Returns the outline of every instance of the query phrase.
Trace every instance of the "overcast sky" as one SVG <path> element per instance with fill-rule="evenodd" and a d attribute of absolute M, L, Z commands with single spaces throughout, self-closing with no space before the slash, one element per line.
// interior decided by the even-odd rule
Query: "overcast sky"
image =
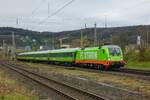
<path fill-rule="evenodd" d="M 70 4 L 55 15 L 45 20 L 43 20 L 57 11 L 57 10 L 61 8 L 66 4 L 72 0 L 0 0 L 0 27 L 4 27 L 8 26 L 11 27 L 15 27 L 29 29 L 39 31 L 55 31 L 55 32 L 59 31 L 70 30 L 79 29 L 84 26 L 85 22 L 87 25 L 87 27 L 93 27 L 95 22 L 97 23 L 98 27 L 104 27 L 105 23 L 105 19 L 107 19 L 108 28 L 109 27 L 124 26 L 135 25 L 146 24 L 150 24 L 150 0 L 75 0 Z M 16 23 L 16 19 L 19 18 L 18 25 Z M 48 1 L 49 3 L 49 14 L 48 11 Z"/>

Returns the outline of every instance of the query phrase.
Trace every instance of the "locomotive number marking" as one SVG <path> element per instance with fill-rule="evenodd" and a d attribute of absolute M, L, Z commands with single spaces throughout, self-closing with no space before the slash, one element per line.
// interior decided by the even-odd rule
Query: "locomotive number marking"
<path fill-rule="evenodd" d="M 90 59 L 94 60 L 97 59 L 97 52 L 81 52 L 80 55 L 80 59 Z"/>

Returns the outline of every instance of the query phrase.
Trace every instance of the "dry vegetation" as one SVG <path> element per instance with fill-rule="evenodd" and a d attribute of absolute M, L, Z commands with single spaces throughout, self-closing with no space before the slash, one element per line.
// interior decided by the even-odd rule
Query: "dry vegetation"
<path fill-rule="evenodd" d="M 25 87 L 18 82 L 20 81 L 17 81 L 13 79 L 12 79 L 10 74 L 5 72 L 1 67 L 1 64 L 0 67 L 0 100 L 36 100 L 36 97 L 30 92 L 32 91 L 30 91 Z M 4 59 L 4 57 L 0 51 L 0 59 Z"/>
<path fill-rule="evenodd" d="M 74 76 L 78 77 L 85 78 L 99 82 L 101 82 L 116 86 L 117 87 L 119 87 L 133 91 L 139 92 L 143 94 L 144 95 L 149 96 L 150 94 L 150 81 L 148 81 L 136 78 L 124 76 L 114 75 L 107 73 L 103 73 L 99 72 L 101 73 L 90 72 L 82 71 L 74 69 L 73 70 L 64 68 L 53 66 L 54 67 L 49 67 L 52 65 L 44 64 L 27 63 L 23 63 L 21 62 L 19 63 L 27 65 L 26 64 L 29 66 L 26 68 L 33 69 L 31 68 L 47 73 L 59 73 L 69 76 Z"/>
<path fill-rule="evenodd" d="M 19 85 L 19 83 L 14 80 L 10 79 L 8 74 L 1 70 L 0 71 L 0 100 L 36 100 L 36 97 L 31 94 L 31 92 L 27 91 L 27 89 L 21 85 Z"/>

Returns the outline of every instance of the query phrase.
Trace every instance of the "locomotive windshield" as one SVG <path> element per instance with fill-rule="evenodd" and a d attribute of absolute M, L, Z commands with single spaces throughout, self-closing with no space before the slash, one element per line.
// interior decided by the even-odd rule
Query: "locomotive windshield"
<path fill-rule="evenodd" d="M 115 47 L 110 47 L 112 48 L 108 48 L 109 52 L 110 55 L 113 56 L 120 56 L 121 54 L 121 53 L 120 49 Z"/>

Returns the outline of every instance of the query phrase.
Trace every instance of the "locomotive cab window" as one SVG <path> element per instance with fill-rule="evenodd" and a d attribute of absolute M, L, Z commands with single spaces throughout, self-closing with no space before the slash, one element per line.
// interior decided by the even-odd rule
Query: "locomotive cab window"
<path fill-rule="evenodd" d="M 113 56 L 120 56 L 121 54 L 121 52 L 119 48 L 111 47 L 112 48 L 108 48 L 109 52 L 110 55 Z"/>

